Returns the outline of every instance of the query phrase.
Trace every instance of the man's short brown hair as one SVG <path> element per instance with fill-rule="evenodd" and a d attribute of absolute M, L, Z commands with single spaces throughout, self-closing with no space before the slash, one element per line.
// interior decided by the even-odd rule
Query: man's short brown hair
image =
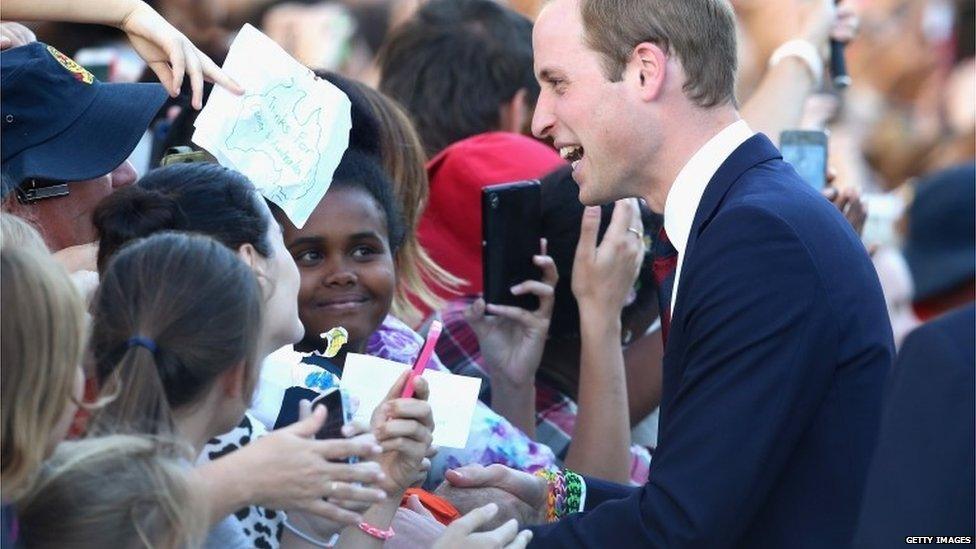
<path fill-rule="evenodd" d="M 634 48 L 642 42 L 651 42 L 662 48 L 666 54 L 675 54 L 682 65 L 687 78 L 683 90 L 696 105 L 707 108 L 735 102 L 735 77 L 737 62 L 735 19 L 732 9 L 726 0 L 581 0 L 581 13 L 587 45 L 602 56 L 605 76 L 612 81 L 619 81 Z"/>

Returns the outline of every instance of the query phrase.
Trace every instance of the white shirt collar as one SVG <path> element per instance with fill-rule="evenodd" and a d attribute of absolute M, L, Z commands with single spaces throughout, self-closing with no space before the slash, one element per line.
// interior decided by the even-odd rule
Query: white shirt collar
<path fill-rule="evenodd" d="M 740 145 L 755 134 L 745 121 L 740 119 L 725 128 L 713 137 L 692 156 L 678 174 L 666 198 L 664 217 L 665 230 L 671 243 L 679 253 L 679 257 L 683 256 L 700 202 L 707 185 L 724 162 Z"/>

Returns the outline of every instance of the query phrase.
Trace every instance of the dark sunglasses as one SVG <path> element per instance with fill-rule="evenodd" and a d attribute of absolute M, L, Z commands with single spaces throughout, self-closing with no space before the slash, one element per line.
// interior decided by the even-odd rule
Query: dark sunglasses
<path fill-rule="evenodd" d="M 45 199 L 62 197 L 70 194 L 67 182 L 32 178 L 25 181 L 15 189 L 18 201 L 24 204 L 31 204 Z"/>

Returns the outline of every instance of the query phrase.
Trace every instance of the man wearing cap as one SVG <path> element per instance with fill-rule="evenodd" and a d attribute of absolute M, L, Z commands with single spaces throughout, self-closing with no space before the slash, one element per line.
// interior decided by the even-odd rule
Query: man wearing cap
<path fill-rule="evenodd" d="M 36 42 L 0 53 L 0 111 L 2 162 L 2 209 L 34 222 L 50 248 L 55 251 L 71 246 L 94 241 L 96 237 L 91 221 L 91 212 L 101 199 L 120 187 L 133 184 L 137 174 L 127 160 L 168 95 L 162 85 L 153 83 L 103 83 L 71 59 L 51 46 Z"/>

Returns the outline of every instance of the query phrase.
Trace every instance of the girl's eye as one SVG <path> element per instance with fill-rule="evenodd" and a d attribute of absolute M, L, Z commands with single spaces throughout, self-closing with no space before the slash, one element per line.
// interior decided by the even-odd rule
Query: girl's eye
<path fill-rule="evenodd" d="M 354 248 L 351 255 L 356 258 L 364 258 L 381 253 L 373 247 L 365 245 L 361 245 Z"/>
<path fill-rule="evenodd" d="M 315 265 L 323 259 L 322 254 L 313 250 L 302 252 L 294 256 L 294 259 L 297 265 L 302 266 L 306 266 Z"/>

